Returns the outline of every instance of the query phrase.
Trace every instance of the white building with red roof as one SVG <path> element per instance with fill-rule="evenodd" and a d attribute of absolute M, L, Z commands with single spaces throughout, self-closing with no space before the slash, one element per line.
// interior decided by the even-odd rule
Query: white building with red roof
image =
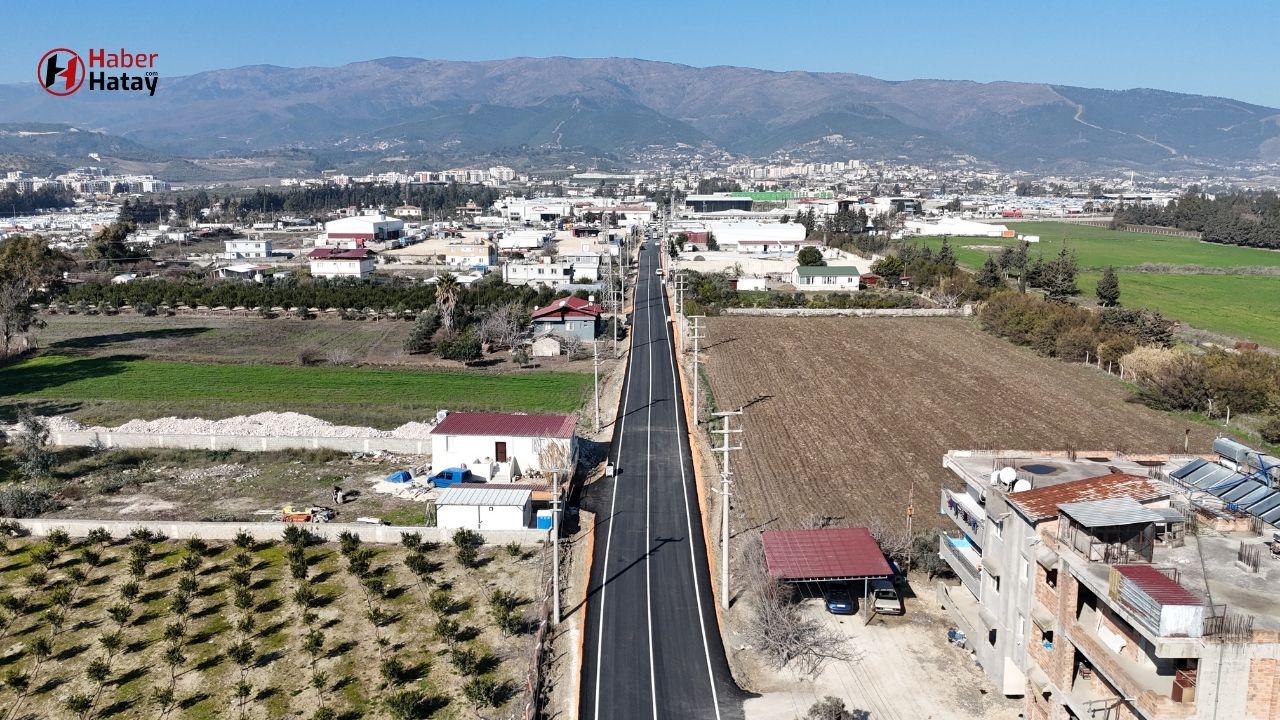
<path fill-rule="evenodd" d="M 572 472 L 577 459 L 576 418 L 570 415 L 543 415 L 478 412 L 449 412 L 431 432 L 433 470 L 458 467 L 468 469 L 480 480 L 495 482 L 513 482 L 520 478 L 544 477 L 552 472 Z"/>
<path fill-rule="evenodd" d="M 571 296 L 553 300 L 550 305 L 540 308 L 536 308 L 530 313 L 535 336 L 554 332 L 562 335 L 576 337 L 585 341 L 592 341 L 599 333 L 603 307 L 594 301 L 593 297 L 586 299 Z"/>

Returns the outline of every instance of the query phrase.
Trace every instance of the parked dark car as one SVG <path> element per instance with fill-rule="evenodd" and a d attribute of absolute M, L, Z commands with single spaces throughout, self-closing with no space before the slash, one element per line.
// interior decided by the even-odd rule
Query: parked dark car
<path fill-rule="evenodd" d="M 824 586 L 823 594 L 826 607 L 829 613 L 839 615 L 852 615 L 855 610 L 854 601 L 845 583 L 832 583 Z"/>

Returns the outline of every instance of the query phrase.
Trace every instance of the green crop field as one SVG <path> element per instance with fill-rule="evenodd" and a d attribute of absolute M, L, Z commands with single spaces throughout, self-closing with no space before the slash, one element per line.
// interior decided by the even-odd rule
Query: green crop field
<path fill-rule="evenodd" d="M 1120 273 L 1121 303 L 1127 306 L 1157 309 L 1164 314 L 1192 326 L 1258 342 L 1273 348 L 1280 348 L 1280 283 L 1280 277 L 1270 276 L 1197 275 L 1183 274 Z M 1100 273 L 1081 273 L 1078 284 L 1085 297 L 1093 297 Z"/>
<path fill-rule="evenodd" d="M 1251 248 L 1204 243 L 1188 238 L 1119 231 L 1068 223 L 1038 222 L 1007 225 L 1022 234 L 1040 235 L 1040 243 L 1031 245 L 1029 253 L 1043 252 L 1046 258 L 1056 255 L 1065 240 L 1069 248 L 1077 253 L 1080 265 L 1084 269 L 1099 268 L 1114 264 L 1117 268 L 1138 266 L 1143 264 L 1188 265 L 1217 268 L 1244 267 L 1280 267 L 1280 252 Z M 960 263 L 975 268 L 981 265 L 987 256 L 1001 246 L 1017 244 L 1016 238 L 952 237 L 950 241 Z M 935 249 L 941 245 L 942 239 L 932 237 L 921 239 Z"/>
<path fill-rule="evenodd" d="M 143 360 L 123 356 L 73 357 L 50 355 L 0 367 L 0 406 L 36 399 L 55 411 L 67 412 L 81 421 L 98 423 L 173 415 L 218 418 L 267 410 L 304 412 L 334 422 L 391 428 L 408 421 L 429 419 L 437 409 L 553 412 L 566 413 L 578 409 L 589 392 L 593 377 L 586 373 L 548 372 L 493 374 L 466 372 L 211 364 Z"/>

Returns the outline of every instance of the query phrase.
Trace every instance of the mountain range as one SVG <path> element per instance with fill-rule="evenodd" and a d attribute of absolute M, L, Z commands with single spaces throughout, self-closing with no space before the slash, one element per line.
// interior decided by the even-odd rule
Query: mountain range
<path fill-rule="evenodd" d="M 759 158 L 779 152 L 810 159 L 901 158 L 924 162 L 962 154 L 1008 168 L 1059 170 L 1087 168 L 1221 166 L 1280 161 L 1280 110 L 1229 99 L 1145 89 L 1114 91 L 1034 83 L 927 80 L 887 81 L 851 73 L 780 72 L 723 66 L 701 68 L 635 59 L 522 58 L 469 62 L 392 57 L 334 67 L 289 68 L 261 65 L 161 78 L 156 96 L 84 92 L 65 98 L 49 96 L 33 83 L 0 85 L 0 124 L 57 123 L 85 130 L 76 140 L 76 154 L 94 137 L 109 147 L 95 152 L 147 162 L 178 158 L 305 153 L 319 166 L 358 162 L 387 168 L 386 161 L 455 161 L 562 153 L 618 158 L 651 147 L 703 149 Z M 56 144 L 46 136 L 0 132 L 0 152 L 50 156 Z"/>

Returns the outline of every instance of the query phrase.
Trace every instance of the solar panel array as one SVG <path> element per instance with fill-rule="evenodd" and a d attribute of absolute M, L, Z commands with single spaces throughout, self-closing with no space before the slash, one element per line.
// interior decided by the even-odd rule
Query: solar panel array
<path fill-rule="evenodd" d="M 1265 522 L 1274 526 L 1280 525 L 1280 488 L 1274 487 L 1265 475 L 1241 473 L 1219 464 L 1202 459 L 1197 459 L 1170 473 L 1170 477 L 1185 485 L 1201 490 L 1221 499 L 1231 509 L 1237 509 L 1259 517 Z"/>

